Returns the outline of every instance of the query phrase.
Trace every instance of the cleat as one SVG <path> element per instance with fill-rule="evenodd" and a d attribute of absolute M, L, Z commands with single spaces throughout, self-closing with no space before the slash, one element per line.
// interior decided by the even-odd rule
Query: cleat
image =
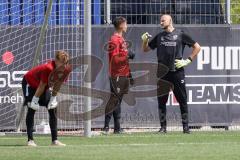
<path fill-rule="evenodd" d="M 54 146 L 65 146 L 67 145 L 57 140 L 56 140 L 54 141 L 53 141 L 51 145 Z"/>
<path fill-rule="evenodd" d="M 29 140 L 27 143 L 27 146 L 32 147 L 37 147 L 37 146 L 33 140 Z"/>
<path fill-rule="evenodd" d="M 109 133 L 109 127 L 104 127 L 102 130 L 102 134 L 108 135 Z"/>
<path fill-rule="evenodd" d="M 167 131 L 165 127 L 161 127 L 159 131 L 157 132 L 165 134 L 167 133 Z"/>
<path fill-rule="evenodd" d="M 102 134 L 107 135 L 109 134 L 109 127 L 104 127 L 102 130 Z"/>
<path fill-rule="evenodd" d="M 189 127 L 184 127 L 183 130 L 183 134 L 190 134 L 191 133 Z"/>
<path fill-rule="evenodd" d="M 122 129 L 118 130 L 114 130 L 114 132 L 112 133 L 117 134 L 122 134 L 127 133 Z"/>

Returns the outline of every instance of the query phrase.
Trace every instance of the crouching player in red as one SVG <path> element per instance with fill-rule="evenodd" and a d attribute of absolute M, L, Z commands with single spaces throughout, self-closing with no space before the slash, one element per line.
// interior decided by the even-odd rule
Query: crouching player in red
<path fill-rule="evenodd" d="M 57 121 L 56 112 L 58 103 L 57 100 L 57 94 L 62 84 L 67 78 L 71 70 L 70 66 L 68 64 L 69 56 L 67 52 L 63 51 L 57 51 L 55 55 L 55 60 L 49 62 L 35 67 L 30 70 L 24 75 L 22 83 L 22 88 L 24 96 L 25 101 L 24 102 L 24 106 L 28 106 L 28 109 L 26 119 L 27 131 L 28 141 L 27 145 L 35 147 L 36 145 L 33 138 L 34 115 L 37 109 L 38 110 L 40 106 L 44 106 L 48 109 L 49 117 L 49 121 L 51 132 L 52 141 L 52 145 L 59 146 L 66 146 L 57 139 Z M 58 74 L 62 72 L 64 74 Z M 51 92 L 50 90 L 51 87 Z"/>

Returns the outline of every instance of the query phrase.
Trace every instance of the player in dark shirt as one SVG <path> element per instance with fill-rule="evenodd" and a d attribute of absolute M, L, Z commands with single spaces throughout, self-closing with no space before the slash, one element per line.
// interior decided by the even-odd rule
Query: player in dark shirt
<path fill-rule="evenodd" d="M 57 140 L 57 124 L 56 109 L 58 104 L 57 101 L 57 94 L 62 84 L 67 78 L 71 70 L 70 65 L 68 65 L 69 56 L 67 52 L 63 51 L 57 51 L 55 56 L 55 60 L 49 62 L 35 67 L 30 70 L 24 75 L 22 83 L 22 87 L 24 98 L 24 106 L 28 106 L 28 110 L 26 118 L 28 141 L 27 145 L 33 147 L 37 146 L 34 141 L 33 136 L 34 117 L 36 110 L 38 110 L 40 106 L 44 106 L 48 109 L 49 117 L 49 122 L 51 131 L 52 141 L 52 145 L 57 146 L 64 146 L 66 145 Z M 52 89 L 52 91 L 49 90 L 50 86 Z"/>
<path fill-rule="evenodd" d="M 161 24 L 163 31 L 156 35 L 149 43 L 149 38 L 152 36 L 148 33 L 144 33 L 142 36 L 143 41 L 142 46 L 144 52 L 147 52 L 151 50 L 157 49 L 157 55 L 158 63 L 166 66 L 169 70 L 167 74 L 162 77 L 158 77 L 169 82 L 175 87 L 172 88 L 175 96 L 180 105 L 181 114 L 182 118 L 183 129 L 183 133 L 190 133 L 188 124 L 188 120 L 189 114 L 188 116 L 187 96 L 185 84 L 185 78 L 184 67 L 190 64 L 200 51 L 200 45 L 195 41 L 188 35 L 182 31 L 173 27 L 172 19 L 170 15 L 161 15 Z M 168 99 L 169 93 L 158 96 L 158 102 L 159 116 L 161 128 L 159 132 L 163 133 L 167 133 L 166 127 L 167 129 L 166 114 L 166 104 Z M 183 52 L 186 45 L 193 48 L 192 52 L 187 59 L 183 59 Z M 160 72 L 161 68 L 158 68 L 158 72 Z"/>

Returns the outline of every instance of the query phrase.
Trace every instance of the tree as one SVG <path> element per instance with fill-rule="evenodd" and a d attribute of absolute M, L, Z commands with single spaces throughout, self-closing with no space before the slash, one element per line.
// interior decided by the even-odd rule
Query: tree
<path fill-rule="evenodd" d="M 240 24 L 240 1 L 238 0 L 231 0 L 231 16 L 232 24 Z"/>

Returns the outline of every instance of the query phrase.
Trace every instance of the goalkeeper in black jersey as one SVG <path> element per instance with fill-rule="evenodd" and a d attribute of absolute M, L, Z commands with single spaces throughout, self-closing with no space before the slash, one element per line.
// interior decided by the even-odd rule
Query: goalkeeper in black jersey
<path fill-rule="evenodd" d="M 171 83 L 174 87 L 173 92 L 176 98 L 180 105 L 181 114 L 182 118 L 183 129 L 183 133 L 190 133 L 189 126 L 188 127 L 189 120 L 187 100 L 187 96 L 185 84 L 185 78 L 184 67 L 190 64 L 200 51 L 200 45 L 195 41 L 188 35 L 182 31 L 173 27 L 172 19 L 170 15 L 161 15 L 161 24 L 163 31 L 156 35 L 150 42 L 148 38 L 152 36 L 145 32 L 142 36 L 143 44 L 142 42 L 143 52 L 147 52 L 151 50 L 157 49 L 157 55 L 158 63 L 166 66 L 169 70 L 167 74 L 162 77 L 158 77 Z M 159 132 L 163 133 L 167 133 L 166 126 L 167 128 L 166 113 L 166 104 L 168 100 L 169 93 L 158 96 L 158 102 L 159 116 L 161 128 Z M 186 45 L 193 48 L 192 52 L 187 59 L 183 59 L 183 52 Z"/>

